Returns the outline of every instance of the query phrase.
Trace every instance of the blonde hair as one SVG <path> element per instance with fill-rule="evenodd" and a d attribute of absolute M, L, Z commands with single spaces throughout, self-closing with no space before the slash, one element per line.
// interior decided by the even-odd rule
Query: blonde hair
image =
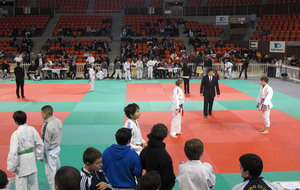
<path fill-rule="evenodd" d="M 177 79 L 175 83 L 176 85 L 177 86 L 181 86 L 179 85 L 183 83 L 183 79 L 181 78 L 180 78 L 178 79 Z"/>

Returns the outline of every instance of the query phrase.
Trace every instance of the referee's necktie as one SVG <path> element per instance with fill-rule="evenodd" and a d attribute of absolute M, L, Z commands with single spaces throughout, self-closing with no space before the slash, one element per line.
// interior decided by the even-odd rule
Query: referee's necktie
<path fill-rule="evenodd" d="M 44 141 L 45 135 L 46 130 L 48 122 L 47 121 L 44 125 L 42 136 L 43 141 Z"/>

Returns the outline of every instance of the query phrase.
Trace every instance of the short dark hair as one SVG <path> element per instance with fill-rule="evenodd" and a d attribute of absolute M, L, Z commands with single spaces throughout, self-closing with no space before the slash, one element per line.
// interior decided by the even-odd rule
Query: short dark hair
<path fill-rule="evenodd" d="M 138 190 L 156 190 L 160 188 L 161 184 L 161 178 L 158 172 L 156 171 L 149 171 L 151 172 L 147 172 L 144 176 L 140 177 L 138 181 L 139 181 L 138 186 Z"/>
<path fill-rule="evenodd" d="M 20 125 L 21 125 L 25 124 L 27 120 L 27 116 L 25 112 L 20 110 L 15 112 L 14 111 L 13 117 L 14 121 Z"/>
<path fill-rule="evenodd" d="M 57 185 L 60 190 L 70 190 L 79 189 L 80 185 L 80 175 L 79 171 L 75 168 L 70 166 L 64 166 L 60 168 L 59 168 L 56 173 L 55 176 L 55 185 Z"/>
<path fill-rule="evenodd" d="M 131 129 L 127 128 L 121 128 L 116 132 L 115 136 L 116 140 L 119 145 L 127 145 L 130 140 L 132 136 L 131 131 Z"/>
<path fill-rule="evenodd" d="M 153 128 L 152 128 L 150 133 L 151 137 L 155 138 L 162 141 L 167 137 L 168 131 L 167 127 L 164 124 L 160 123 L 159 123 L 155 125 L 154 124 Z"/>
<path fill-rule="evenodd" d="M 8 183 L 7 175 L 4 171 L 0 169 L 0 188 L 3 189 L 5 188 Z"/>
<path fill-rule="evenodd" d="M 42 107 L 41 110 L 42 111 L 46 114 L 49 115 L 53 115 L 53 110 L 52 106 L 48 105 L 46 105 Z"/>
<path fill-rule="evenodd" d="M 240 156 L 239 160 L 242 167 L 244 171 L 248 171 L 251 177 L 259 177 L 263 169 L 263 163 L 261 159 L 258 155 L 254 154 L 253 154 L 248 153 L 241 156 Z"/>
<path fill-rule="evenodd" d="M 187 141 L 186 141 L 184 149 L 186 155 L 189 160 L 199 160 L 200 158 L 203 154 L 204 150 L 204 146 L 201 140 L 199 139 L 191 139 Z"/>
<path fill-rule="evenodd" d="M 265 81 L 267 84 L 269 80 L 268 77 L 261 77 L 260 79 L 261 81 Z"/>
<path fill-rule="evenodd" d="M 135 103 L 130 103 L 132 104 L 128 104 L 124 109 L 125 114 L 130 120 L 131 116 L 129 115 L 134 115 L 134 113 L 135 113 L 138 108 L 139 110 L 139 106 Z"/>
<path fill-rule="evenodd" d="M 90 147 L 86 149 L 83 154 L 83 160 L 84 164 L 88 164 L 86 163 L 92 164 L 98 159 L 102 157 L 102 156 L 101 152 L 97 149 L 93 147 Z"/>
<path fill-rule="evenodd" d="M 213 71 L 212 67 L 211 69 L 210 67 L 207 71 L 208 74 L 209 72 Z"/>

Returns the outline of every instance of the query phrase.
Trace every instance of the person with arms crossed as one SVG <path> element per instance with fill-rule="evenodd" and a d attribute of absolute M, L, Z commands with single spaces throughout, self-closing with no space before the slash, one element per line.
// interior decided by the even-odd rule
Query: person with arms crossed
<path fill-rule="evenodd" d="M 204 118 L 207 118 L 209 112 L 210 117 L 211 116 L 213 116 L 212 111 L 215 94 L 215 89 L 217 90 L 217 94 L 218 98 L 220 95 L 220 91 L 217 77 L 213 76 L 213 70 L 211 69 L 208 70 L 208 75 L 204 76 L 201 83 L 200 92 L 200 96 L 204 96 L 204 111 L 203 109 Z M 208 109 L 209 106 L 209 111 Z"/>
<path fill-rule="evenodd" d="M 46 174 L 50 187 L 51 190 L 55 190 L 55 186 L 54 179 L 56 171 L 60 168 L 60 161 L 59 157 L 60 151 L 60 146 L 62 135 L 62 122 L 57 118 L 53 116 L 53 110 L 52 106 L 48 105 L 45 106 L 41 108 L 41 113 L 42 117 L 44 120 L 44 124 L 41 130 L 43 142 L 44 142 L 44 148 L 45 170 Z"/>

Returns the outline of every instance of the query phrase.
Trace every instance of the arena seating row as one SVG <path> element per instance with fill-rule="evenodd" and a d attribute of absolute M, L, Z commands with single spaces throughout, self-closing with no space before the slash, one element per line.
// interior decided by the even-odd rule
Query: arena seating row
<path fill-rule="evenodd" d="M 107 13 L 105 12 L 111 13 L 116 12 L 120 12 L 122 8 L 122 3 L 120 3 L 120 0 L 95 0 L 94 11 L 94 13 Z"/>
<path fill-rule="evenodd" d="M 12 55 L 16 55 L 18 53 L 29 53 L 32 48 L 34 44 L 32 40 L 28 38 L 29 39 L 25 39 L 25 38 L 21 40 L 14 39 L 10 40 L 0 40 L 0 49 L 1 53 L 0 62 L 1 64 L 4 60 L 5 59 L 13 59 L 14 56 Z"/>
<path fill-rule="evenodd" d="M 106 30 L 107 28 L 111 31 L 112 20 L 112 16 L 110 15 L 62 15 L 59 20 L 53 32 L 53 36 L 58 36 L 60 32 L 62 33 L 66 31 L 60 31 L 61 30 L 67 29 L 71 34 L 69 35 L 76 36 L 85 36 L 90 35 L 90 31 L 86 31 L 90 28 L 90 30 L 94 30 L 96 32 L 101 32 L 101 30 Z"/>
<path fill-rule="evenodd" d="M 41 8 L 56 8 L 58 12 L 67 12 L 71 13 L 75 12 L 80 13 L 84 13 L 87 11 L 88 1 L 89 0 L 75 0 L 77 1 L 71 0 L 38 0 L 37 2 L 37 6 Z"/>
<path fill-rule="evenodd" d="M 267 41 L 265 40 L 272 41 L 270 40 L 279 41 L 300 41 L 300 15 L 298 14 L 284 14 L 282 15 L 264 15 L 260 21 L 254 34 L 252 38 L 254 40 L 260 40 Z"/>
<path fill-rule="evenodd" d="M 171 29 L 174 33 L 177 28 L 172 28 L 176 26 L 177 19 L 173 18 L 172 19 L 168 19 L 163 15 L 124 15 L 123 20 L 123 25 L 127 27 L 127 28 L 131 28 L 131 30 L 134 34 L 134 36 L 146 36 L 148 32 L 154 33 L 156 34 L 160 34 L 160 30 L 161 28 L 166 29 L 164 30 Z"/>
<path fill-rule="evenodd" d="M 163 0 L 151 0 L 150 7 L 161 8 L 163 7 Z"/>
<path fill-rule="evenodd" d="M 197 32 L 200 28 L 201 30 L 203 35 L 209 37 L 213 37 L 220 36 L 223 30 L 221 27 L 213 27 L 213 25 L 209 24 L 200 24 L 196 21 L 188 21 L 184 23 L 186 24 L 185 25 L 186 31 L 187 33 L 190 29 L 192 30 L 196 30 Z"/>
<path fill-rule="evenodd" d="M 300 0 L 268 0 L 268 4 L 280 4 L 295 3 L 300 2 Z"/>
<path fill-rule="evenodd" d="M 200 6 L 200 5 L 202 1 L 203 0 L 188 0 L 187 3 L 187 7 L 196 7 Z"/>
<path fill-rule="evenodd" d="M 22 36 L 28 28 L 34 28 L 39 30 L 43 32 L 51 16 L 47 15 L 10 15 L 6 17 L 8 18 L 1 18 L 0 21 L 0 36 L 5 36 L 3 37 L 12 36 Z"/>
<path fill-rule="evenodd" d="M 123 0 L 123 8 L 139 8 L 143 7 L 144 3 L 144 0 Z"/>
<path fill-rule="evenodd" d="M 85 39 L 75 40 L 69 39 L 67 40 L 63 40 L 63 43 L 57 42 L 46 42 L 43 47 L 44 50 L 46 45 L 49 48 L 47 52 L 46 50 L 46 55 L 51 59 L 49 60 L 53 61 L 55 57 L 61 57 L 62 55 L 58 53 L 57 54 L 57 50 L 61 50 L 64 54 L 69 54 L 74 55 L 74 53 L 77 57 L 76 62 L 86 62 L 86 58 L 82 57 L 85 52 L 93 54 L 93 57 L 98 58 L 96 57 L 100 57 L 104 58 L 106 55 L 103 47 L 102 47 L 104 43 L 106 43 L 108 48 L 108 40 L 89 40 Z M 93 43 L 98 43 L 102 45 L 95 46 L 93 50 L 93 46 L 92 48 Z M 80 45 L 80 47 L 78 50 L 76 46 L 79 41 Z M 55 51 L 52 50 L 54 49 Z"/>
<path fill-rule="evenodd" d="M 261 0 L 242 0 L 244 1 L 236 0 L 212 0 L 208 1 L 207 7 L 208 6 L 236 6 L 253 5 L 259 5 L 261 2 Z"/>
<path fill-rule="evenodd" d="M 30 0 L 18 0 L 17 2 L 17 6 L 20 7 L 29 7 L 30 5 Z"/>

